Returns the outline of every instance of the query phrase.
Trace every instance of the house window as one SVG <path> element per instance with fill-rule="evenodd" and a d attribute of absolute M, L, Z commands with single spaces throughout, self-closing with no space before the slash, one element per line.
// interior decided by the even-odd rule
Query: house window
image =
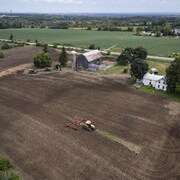
<path fill-rule="evenodd" d="M 164 86 L 162 88 L 164 91 Z"/>
<path fill-rule="evenodd" d="M 158 85 L 158 88 L 160 88 L 160 85 Z"/>

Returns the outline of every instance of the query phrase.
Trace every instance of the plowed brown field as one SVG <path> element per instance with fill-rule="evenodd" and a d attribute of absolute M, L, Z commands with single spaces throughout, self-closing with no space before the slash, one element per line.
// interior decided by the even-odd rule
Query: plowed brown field
<path fill-rule="evenodd" d="M 94 75 L 89 75 L 76 72 L 56 72 L 58 73 L 35 75 L 24 75 L 20 74 L 1 77 L 0 80 L 0 155 L 8 155 L 13 161 L 17 170 L 21 173 L 25 180 L 121 180 L 132 180 L 136 179 L 141 180 L 178 180 L 180 177 L 180 139 L 173 135 L 171 126 L 176 122 L 180 120 L 180 104 L 168 100 L 161 97 L 140 92 L 130 88 L 122 84 L 122 77 L 118 77 Z M 75 131 L 64 126 L 76 115 L 92 120 L 98 130 L 94 132 L 88 132 L 81 129 Z"/>

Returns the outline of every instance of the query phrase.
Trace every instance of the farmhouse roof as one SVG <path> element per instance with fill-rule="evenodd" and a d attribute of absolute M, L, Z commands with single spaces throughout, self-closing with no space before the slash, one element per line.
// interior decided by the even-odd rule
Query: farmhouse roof
<path fill-rule="evenodd" d="M 83 56 L 85 56 L 88 62 L 92 62 L 93 61 L 101 58 L 102 57 L 102 53 L 98 50 L 94 50 L 83 54 Z"/>
<path fill-rule="evenodd" d="M 151 80 L 154 81 L 158 81 L 164 79 L 164 76 L 157 75 L 148 73 L 144 75 L 143 79 Z"/>
<path fill-rule="evenodd" d="M 155 68 L 152 68 L 149 70 L 154 72 L 155 71 L 159 71 Z"/>

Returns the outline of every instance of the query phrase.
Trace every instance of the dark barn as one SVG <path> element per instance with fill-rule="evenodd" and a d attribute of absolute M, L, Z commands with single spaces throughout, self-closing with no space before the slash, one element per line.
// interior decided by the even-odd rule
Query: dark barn
<path fill-rule="evenodd" d="M 79 55 L 76 60 L 76 67 L 80 69 L 87 69 L 89 66 L 89 64 L 93 63 L 95 64 L 99 62 L 102 57 L 102 53 L 98 50 L 95 50 Z"/>

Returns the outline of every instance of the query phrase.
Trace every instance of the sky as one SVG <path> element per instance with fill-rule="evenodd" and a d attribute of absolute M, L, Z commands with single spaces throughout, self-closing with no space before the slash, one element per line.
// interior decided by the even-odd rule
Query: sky
<path fill-rule="evenodd" d="M 154 13 L 162 13 L 166 12 L 175 13 L 180 13 L 180 0 L 0 0 L 0 12 L 10 12 L 12 9 L 12 12 L 16 13 L 17 12 L 24 12 L 29 13 L 27 12 L 44 13 Z"/>

